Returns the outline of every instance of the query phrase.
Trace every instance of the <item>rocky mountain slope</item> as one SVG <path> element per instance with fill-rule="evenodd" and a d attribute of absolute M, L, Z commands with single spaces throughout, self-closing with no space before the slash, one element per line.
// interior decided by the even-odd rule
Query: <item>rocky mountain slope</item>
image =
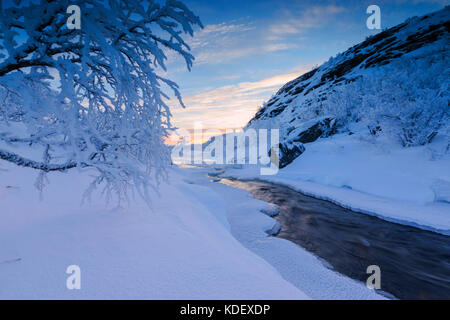
<path fill-rule="evenodd" d="M 427 144 L 439 134 L 450 138 L 449 115 L 449 53 L 450 5 L 441 10 L 425 16 L 411 18 L 403 23 L 368 38 L 363 42 L 332 58 L 322 65 L 286 84 L 267 102 L 259 110 L 245 128 L 280 128 L 280 167 L 286 166 L 307 149 L 304 145 L 337 133 L 358 133 L 395 140 L 405 147 Z"/>

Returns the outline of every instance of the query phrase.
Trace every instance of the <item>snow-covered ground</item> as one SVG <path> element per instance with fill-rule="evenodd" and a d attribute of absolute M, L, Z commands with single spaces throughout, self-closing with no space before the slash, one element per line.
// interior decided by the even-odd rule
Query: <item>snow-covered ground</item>
<path fill-rule="evenodd" d="M 291 164 L 281 170 L 275 175 L 260 175 L 260 170 L 254 167 L 244 166 L 240 169 L 228 168 L 223 176 L 244 179 L 260 179 L 290 186 L 305 194 L 331 201 L 356 211 L 378 216 L 386 220 L 412 225 L 450 235 L 450 154 L 443 152 L 448 143 L 442 137 L 424 146 L 405 148 L 388 140 L 377 139 L 365 134 L 339 134 L 334 136 L 304 145 L 307 150 Z"/>
<path fill-rule="evenodd" d="M 49 299 L 108 299 L 112 298 L 169 299 L 305 299 L 306 295 L 282 278 L 274 268 L 261 258 L 245 248 L 230 234 L 223 201 L 209 188 L 184 182 L 182 176 L 173 170 L 170 175 L 170 184 L 161 185 L 160 196 L 152 199 L 152 211 L 137 199 L 129 207 L 106 209 L 101 198 L 94 197 L 91 204 L 80 206 L 81 195 L 90 180 L 87 175 L 76 171 L 51 175 L 50 184 L 45 191 L 43 201 L 39 201 L 39 195 L 33 185 L 36 174 L 34 170 L 18 168 L 1 161 L 0 184 L 1 222 L 0 227 L 0 299 Z M 81 290 L 67 290 L 66 285 L 66 268 L 70 265 L 78 265 L 81 269 Z"/>
<path fill-rule="evenodd" d="M 382 298 L 360 283 L 327 269 L 316 257 L 288 241 L 268 236 L 265 231 L 273 226 L 275 221 L 259 211 L 268 205 L 263 202 L 249 198 L 246 192 L 209 181 L 204 175 L 209 169 L 190 169 L 170 168 L 170 181 L 161 185 L 159 195 L 153 197 L 151 211 L 138 197 L 129 205 L 108 210 L 98 193 L 91 202 L 80 206 L 81 195 L 89 181 L 89 172 L 72 171 L 52 174 L 41 201 L 33 184 L 37 171 L 17 167 L 1 161 L 0 197 L 1 209 L 0 240 L 0 299 L 50 299 L 130 299 L 324 299 L 328 298 L 377 299 Z M 77 264 L 81 269 L 81 290 L 66 289 L 66 267 Z"/>

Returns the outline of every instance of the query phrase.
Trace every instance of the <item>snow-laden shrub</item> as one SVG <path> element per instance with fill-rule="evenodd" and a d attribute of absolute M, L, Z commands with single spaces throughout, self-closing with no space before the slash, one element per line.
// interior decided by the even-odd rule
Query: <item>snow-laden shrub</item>
<path fill-rule="evenodd" d="M 346 126 L 351 123 L 360 122 L 366 125 L 369 131 L 374 135 L 383 134 L 391 136 L 400 141 L 403 146 L 423 145 L 429 142 L 438 134 L 445 135 L 450 139 L 449 131 L 450 125 L 449 100 L 450 94 L 449 90 L 450 76 L 448 48 L 443 47 L 439 50 L 434 49 L 434 53 L 424 52 L 421 56 L 411 57 L 404 57 L 376 71 L 370 69 L 354 81 L 337 87 L 334 92 L 327 96 L 327 100 L 320 103 L 321 113 L 337 118 L 341 126 Z"/>
<path fill-rule="evenodd" d="M 43 173 L 78 168 L 93 168 L 98 173 L 90 189 L 105 181 L 106 194 L 124 198 L 130 186 L 143 195 L 150 186 L 163 177 L 166 164 L 170 163 L 169 152 L 163 142 L 170 125 L 170 111 L 165 101 L 164 87 L 170 90 L 181 100 L 177 85 L 161 75 L 165 70 L 166 51 L 174 51 L 184 58 L 189 69 L 194 59 L 189 48 L 182 38 L 183 34 L 193 34 L 193 27 L 202 23 L 184 4 L 176 0 L 158 1 L 122 0 L 65 0 L 51 1 L 37 0 L 4 2 L 0 14 L 0 158 L 22 166 L 37 169 Z M 77 4 L 81 10 L 81 29 L 69 29 L 67 8 Z M 38 156 L 29 157 L 29 147 L 39 151 Z"/>

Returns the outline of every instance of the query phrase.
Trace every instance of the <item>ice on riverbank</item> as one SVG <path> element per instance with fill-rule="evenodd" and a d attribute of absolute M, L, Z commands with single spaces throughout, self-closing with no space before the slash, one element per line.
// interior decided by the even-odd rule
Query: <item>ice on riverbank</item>
<path fill-rule="evenodd" d="M 261 212 L 271 217 L 278 215 L 279 211 L 279 207 L 277 205 L 269 203 L 266 208 L 261 209 Z"/>

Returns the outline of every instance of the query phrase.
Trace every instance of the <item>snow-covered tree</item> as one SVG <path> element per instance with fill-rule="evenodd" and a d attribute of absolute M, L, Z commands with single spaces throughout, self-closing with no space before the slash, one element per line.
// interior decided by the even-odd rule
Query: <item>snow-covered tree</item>
<path fill-rule="evenodd" d="M 167 51 L 173 51 L 181 55 L 190 69 L 194 58 L 182 37 L 186 34 L 193 36 L 193 28 L 202 23 L 184 4 L 176 0 L 156 1 L 126 0 L 44 0 L 26 1 L 16 0 L 0 8 L 0 158 L 20 166 L 38 169 L 41 173 L 39 184 L 43 182 L 45 173 L 53 171 L 64 171 L 74 168 L 93 168 L 98 173 L 90 188 L 104 183 L 106 193 L 124 199 L 130 186 L 144 195 L 149 187 L 153 187 L 165 174 L 164 168 L 170 160 L 168 150 L 164 144 L 164 139 L 170 127 L 170 111 L 165 101 L 168 97 L 164 92 L 167 88 L 182 102 L 177 85 L 163 76 Z M 67 9 L 74 4 L 80 8 L 80 28 L 74 28 L 69 18 L 75 12 Z"/>

